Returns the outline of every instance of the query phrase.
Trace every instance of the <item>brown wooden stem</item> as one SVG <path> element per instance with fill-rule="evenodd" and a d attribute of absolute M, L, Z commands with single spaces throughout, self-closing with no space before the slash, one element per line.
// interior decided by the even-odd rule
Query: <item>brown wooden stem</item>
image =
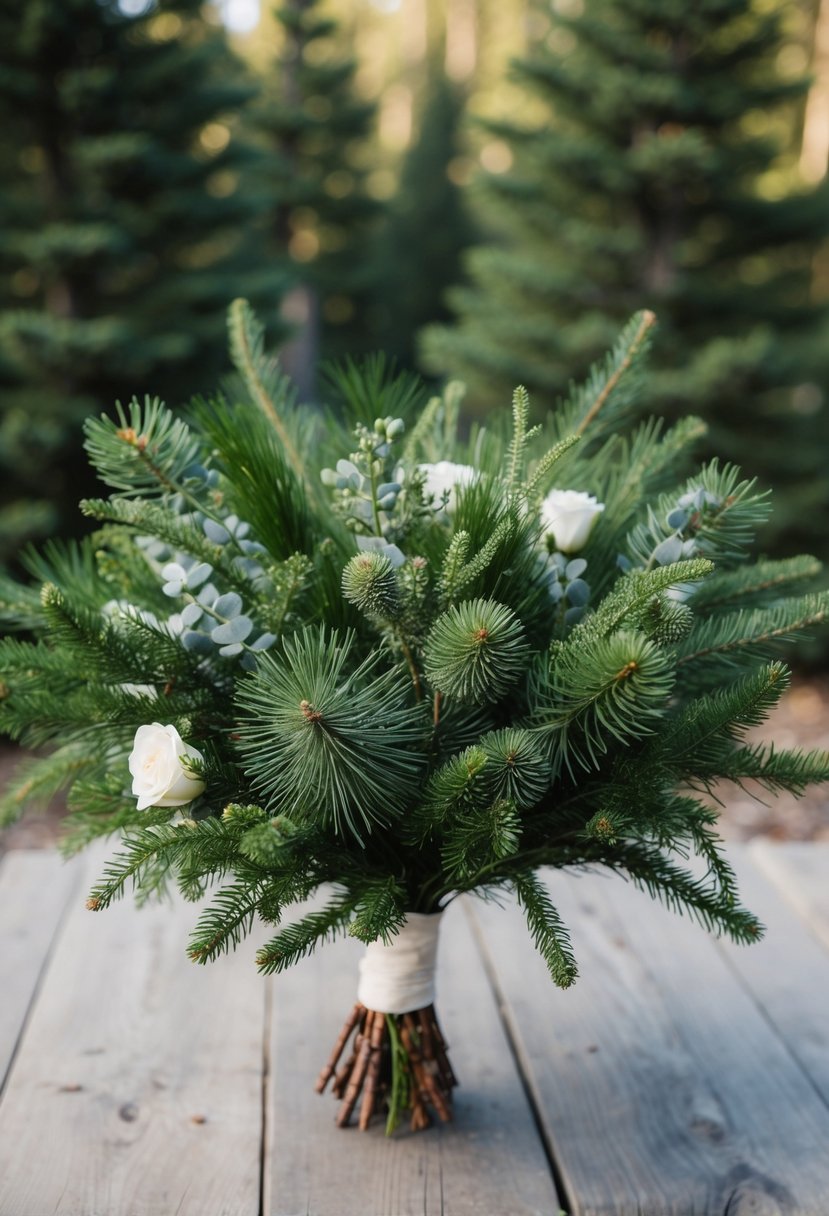
<path fill-rule="evenodd" d="M 408 1071 L 410 1123 L 413 1132 L 431 1125 L 431 1110 L 444 1122 L 452 1119 L 452 1090 L 457 1081 L 449 1063 L 445 1044 L 433 1006 L 398 1015 L 389 1015 L 368 1009 L 358 1002 L 351 1011 L 314 1086 L 321 1094 L 333 1076 L 332 1091 L 341 1104 L 336 1117 L 337 1126 L 348 1126 L 359 1100 L 359 1128 L 366 1131 L 374 1115 L 388 1109 L 392 1077 L 392 1049 L 388 1020 L 393 1017 L 404 1059 L 399 1065 Z M 353 1046 L 344 1064 L 337 1071 L 337 1066 L 350 1040 Z"/>

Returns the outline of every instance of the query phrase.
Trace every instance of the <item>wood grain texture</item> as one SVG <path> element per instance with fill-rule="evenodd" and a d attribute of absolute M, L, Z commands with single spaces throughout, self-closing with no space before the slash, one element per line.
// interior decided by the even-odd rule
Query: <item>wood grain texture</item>
<path fill-rule="evenodd" d="M 765 939 L 747 949 L 726 941 L 718 943 L 733 970 L 746 987 L 757 1006 L 785 1043 L 791 1056 L 829 1107 L 829 952 L 772 881 L 754 863 L 755 849 L 733 848 L 728 851 L 736 869 L 743 901 L 767 926 Z M 799 849 L 791 858 L 794 872 L 798 870 Z M 825 861 L 829 864 L 829 850 L 821 850 Z M 829 1184 L 827 1180 L 827 1207 L 829 1203 Z M 828 872 L 823 882 L 829 882 Z"/>
<path fill-rule="evenodd" d="M 677 918 L 617 878 L 603 875 L 576 877 L 553 873 L 546 878 L 553 898 L 571 929 L 583 976 L 570 992 L 556 991 L 518 924 L 519 912 L 476 905 L 476 915 L 502 991 L 506 1012 L 575 1216 L 825 1216 L 829 1206 L 829 1110 L 713 940 L 688 921 Z"/>
<path fill-rule="evenodd" d="M 0 1087 L 1 1091 L 28 1010 L 71 894 L 80 881 L 81 871 L 77 859 L 69 863 L 50 850 L 14 850 L 6 854 L 0 863 Z"/>
<path fill-rule="evenodd" d="M 269 1166 L 265 1213 L 269 1216 L 542 1216 L 554 1216 L 560 1210 L 548 1166 L 498 1015 L 496 1005 L 461 905 L 448 909 L 441 930 L 437 1009 L 460 1085 L 455 1092 L 456 1122 L 413 1135 L 403 1129 L 388 1140 L 381 1121 L 365 1132 L 333 1126 L 337 1105 L 330 1094 L 315 1095 L 312 1084 L 355 997 L 358 960 L 363 947 L 349 940 L 328 946 L 275 981 L 269 1138 Z"/>
<path fill-rule="evenodd" d="M 751 859 L 764 872 L 824 943 L 829 948 L 829 844 L 793 842 L 782 844 L 759 841 L 750 846 Z"/>
<path fill-rule="evenodd" d="M 15 1060 L 0 1110 L 0 1213 L 10 1216 L 257 1216 L 259 1203 L 264 986 L 247 948 L 209 968 L 188 963 L 185 953 L 188 930 L 196 918 L 196 908 L 180 903 L 135 910 L 131 898 L 98 915 L 85 910 L 83 895 L 101 866 L 98 860 L 72 907 L 59 946 L 48 969 Z"/>

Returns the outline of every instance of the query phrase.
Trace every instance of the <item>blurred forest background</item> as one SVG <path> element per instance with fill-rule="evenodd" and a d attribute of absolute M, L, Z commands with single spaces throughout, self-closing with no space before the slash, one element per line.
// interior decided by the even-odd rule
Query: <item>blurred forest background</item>
<path fill-rule="evenodd" d="M 26 564 L 25 544 L 80 529 L 76 500 L 90 489 L 80 434 L 83 416 L 148 392 L 180 405 L 227 373 L 225 308 L 236 295 L 250 298 L 309 407 L 325 397 L 320 362 L 381 349 L 435 383 L 449 375 L 467 381 L 467 416 L 482 416 L 524 382 L 540 416 L 606 347 L 630 313 L 649 306 L 660 318 L 646 411 L 703 415 L 710 429 L 700 455 L 717 452 L 775 488 L 775 526 L 762 540 L 767 551 L 829 553 L 829 0 L 282 0 L 0 0 L 0 566 Z M 829 836 L 823 792 L 769 808 L 734 789 L 723 826 L 729 835 Z M 829 684 L 825 676 L 797 685 L 766 730 L 779 742 L 825 746 Z M 49 814 L 7 834 L 2 847 L 54 838 Z M 17 759 L 0 753 L 0 781 Z"/>
<path fill-rule="evenodd" d="M 175 404 L 211 387 L 226 369 L 224 310 L 238 294 L 253 301 L 306 402 L 319 400 L 319 360 L 382 349 L 428 378 L 459 377 L 468 383 L 467 411 L 479 416 L 522 381 L 540 414 L 609 345 L 620 323 L 637 308 L 652 307 L 661 319 L 647 410 L 701 414 L 710 423 L 709 449 L 741 464 L 776 490 L 776 529 L 764 539 L 769 550 L 829 555 L 829 0 L 341 0 L 220 0 L 0 0 L 0 562 L 15 561 L 24 542 L 81 526 L 74 503 L 87 488 L 80 427 L 84 415 L 148 392 Z"/>

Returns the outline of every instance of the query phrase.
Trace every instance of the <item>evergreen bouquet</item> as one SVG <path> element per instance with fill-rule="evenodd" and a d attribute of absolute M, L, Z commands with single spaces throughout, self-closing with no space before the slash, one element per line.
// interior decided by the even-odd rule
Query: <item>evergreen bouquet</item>
<path fill-rule="evenodd" d="M 512 412 L 471 433 L 465 450 L 458 437 L 459 386 L 421 405 L 419 385 L 373 360 L 332 373 L 347 426 L 297 409 L 246 303 L 237 300 L 230 313 L 231 352 L 239 375 L 222 396 L 196 402 L 188 422 L 151 399 L 87 424 L 88 455 L 112 494 L 81 504 L 100 529 L 77 545 L 50 545 L 27 561 L 40 586 L 2 583 L 2 616 L 35 639 L 0 642 L 1 727 L 28 746 L 51 746 L 4 796 L 7 817 L 32 796 L 69 785 L 68 850 L 106 833 L 123 832 L 123 843 L 88 899 L 101 911 L 131 885 L 143 900 L 173 882 L 192 901 L 219 884 L 195 926 L 188 955 L 203 964 L 238 943 L 258 919 L 277 928 L 256 957 L 263 973 L 281 972 L 325 940 L 346 932 L 367 943 L 356 1003 L 317 1082 L 321 1091 L 332 1078 L 343 1126 L 359 1103 L 360 1126 L 385 1107 L 390 1127 L 408 1109 L 414 1129 L 450 1115 L 453 1076 L 434 1008 L 433 972 L 441 910 L 460 893 L 513 891 L 554 982 L 565 989 L 577 976 L 568 936 L 537 868 L 606 866 L 710 928 L 751 943 L 762 928 L 740 904 L 707 795 L 720 778 L 795 791 L 829 777 L 829 757 L 744 741 L 788 685 L 773 647 L 826 617 L 829 595 L 804 591 L 819 569 L 813 558 L 753 562 L 746 551 L 769 503 L 733 466 L 683 470 L 700 421 L 631 423 L 652 314 L 635 316 L 608 357 L 542 427 L 529 427 L 527 394 L 516 389 Z M 322 886 L 329 894 L 286 926 L 283 914 Z"/>

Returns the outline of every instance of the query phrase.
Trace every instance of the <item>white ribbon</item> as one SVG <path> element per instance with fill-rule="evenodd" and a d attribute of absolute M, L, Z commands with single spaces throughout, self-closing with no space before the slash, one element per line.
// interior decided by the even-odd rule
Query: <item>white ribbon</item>
<path fill-rule="evenodd" d="M 388 945 L 384 945 L 381 939 L 369 944 L 359 966 L 358 1000 L 367 1008 L 378 1012 L 402 1014 L 426 1007 L 435 1002 L 435 971 L 441 913 L 430 914 L 408 913 L 401 928 Z"/>

